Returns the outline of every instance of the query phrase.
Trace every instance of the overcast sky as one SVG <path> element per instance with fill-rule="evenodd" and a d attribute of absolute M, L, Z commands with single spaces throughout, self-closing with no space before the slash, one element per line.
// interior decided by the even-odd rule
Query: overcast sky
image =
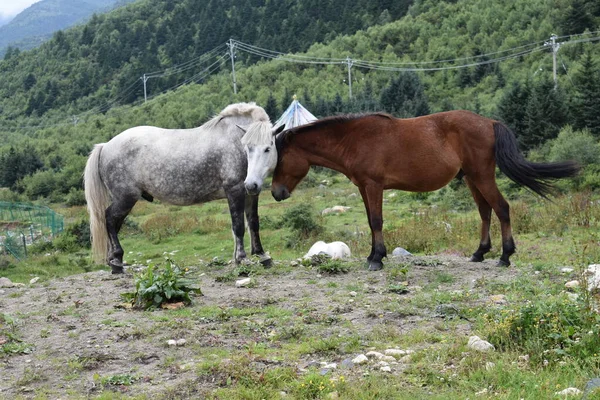
<path fill-rule="evenodd" d="M 0 0 L 0 19 L 4 19 L 11 18 L 15 16 L 22 11 L 31 5 L 41 0 Z"/>

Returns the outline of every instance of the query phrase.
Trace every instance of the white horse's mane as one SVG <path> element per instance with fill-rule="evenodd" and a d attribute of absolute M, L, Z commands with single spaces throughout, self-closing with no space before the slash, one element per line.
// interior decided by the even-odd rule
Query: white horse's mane
<path fill-rule="evenodd" d="M 236 103 L 228 106 L 210 120 L 203 124 L 202 127 L 208 129 L 214 128 L 222 119 L 227 117 L 249 115 L 253 121 L 260 121 L 269 122 L 269 117 L 262 107 L 258 106 L 253 102 L 248 103 Z"/>
<path fill-rule="evenodd" d="M 246 133 L 241 139 L 242 144 L 247 145 L 267 145 L 271 143 L 273 136 L 271 128 L 272 126 L 269 120 L 265 121 L 257 121 L 252 123 L 247 129 Z"/>

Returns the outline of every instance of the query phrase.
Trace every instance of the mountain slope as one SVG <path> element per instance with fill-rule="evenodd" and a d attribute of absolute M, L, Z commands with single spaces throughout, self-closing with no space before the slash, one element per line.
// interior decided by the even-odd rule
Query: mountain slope
<path fill-rule="evenodd" d="M 8 23 L 0 27 L 0 58 L 8 45 L 24 50 L 33 48 L 49 38 L 53 32 L 67 28 L 86 19 L 96 12 L 108 11 L 112 7 L 133 1 L 113 0 L 42 0 L 26 9 Z"/>

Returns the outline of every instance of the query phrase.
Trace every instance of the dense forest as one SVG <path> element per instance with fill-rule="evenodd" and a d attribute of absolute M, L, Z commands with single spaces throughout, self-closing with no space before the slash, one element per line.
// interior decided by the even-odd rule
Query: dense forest
<path fill-rule="evenodd" d="M 0 185 L 11 189 L 1 193 L 4 198 L 48 199 L 76 204 L 81 202 L 81 171 L 93 143 L 106 141 L 128 127 L 149 124 L 172 128 L 197 126 L 230 102 L 257 101 L 275 120 L 294 94 L 316 115 L 383 110 L 403 118 L 452 109 L 468 109 L 504 121 L 516 131 L 521 145 L 531 159 L 544 160 L 575 157 L 587 167 L 583 176 L 574 183 L 581 188 L 599 189 L 600 87 L 600 4 L 589 0 L 514 0 L 498 4 L 480 0 L 352 1 L 205 1 L 143 0 L 101 16 L 96 16 L 83 26 L 55 34 L 51 41 L 30 52 L 9 51 L 0 63 Z M 235 49 L 238 95 L 232 91 L 231 65 L 225 44 L 230 37 L 264 50 L 241 45 Z M 554 34 L 558 35 L 557 82 L 553 81 L 552 47 L 543 44 Z M 144 104 L 141 75 L 154 71 L 170 71 L 147 81 L 151 99 Z M 264 49 L 296 54 L 295 62 L 273 59 Z M 352 98 L 349 93 L 347 56 L 356 62 L 351 65 Z M 302 63 L 301 59 L 338 60 L 330 63 Z M 165 90 L 184 84 L 176 90 Z"/>

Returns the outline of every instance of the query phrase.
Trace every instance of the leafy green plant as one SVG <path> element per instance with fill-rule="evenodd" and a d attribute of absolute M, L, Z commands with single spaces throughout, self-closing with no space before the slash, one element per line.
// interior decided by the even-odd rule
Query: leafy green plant
<path fill-rule="evenodd" d="M 132 303 L 134 307 L 143 309 L 156 308 L 160 307 L 166 303 L 183 302 L 190 305 L 191 301 L 190 293 L 202 294 L 201 290 L 198 285 L 190 280 L 185 278 L 185 270 L 181 269 L 173 260 L 167 258 L 165 267 L 161 270 L 150 264 L 145 272 L 135 277 L 135 282 L 136 288 L 135 292 L 131 292 L 120 294 L 125 300 Z"/>
<path fill-rule="evenodd" d="M 5 355 L 28 354 L 32 352 L 34 348 L 33 345 L 23 342 L 17 335 L 17 321 L 9 315 L 2 313 L 0 316 L 0 357 Z"/>
<path fill-rule="evenodd" d="M 317 266 L 318 271 L 321 273 L 333 274 L 348 273 L 349 269 L 348 265 L 339 260 L 329 260 Z"/>

